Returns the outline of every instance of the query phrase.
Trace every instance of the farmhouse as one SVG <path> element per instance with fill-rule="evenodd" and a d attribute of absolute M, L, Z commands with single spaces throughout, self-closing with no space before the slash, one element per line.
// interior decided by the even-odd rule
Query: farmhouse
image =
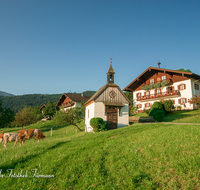
<path fill-rule="evenodd" d="M 115 72 L 112 66 L 112 64 L 111 63 L 107 73 L 107 84 L 106 84 L 102 87 L 86 102 L 85 107 L 85 131 L 89 132 L 93 131 L 93 129 L 90 125 L 90 119 L 95 117 L 99 117 L 103 119 L 104 121 L 108 121 L 108 129 L 115 129 L 123 127 L 129 125 L 129 105 L 130 101 L 129 100 L 124 94 L 119 87 L 119 86 L 114 83 L 114 76 Z"/>
<path fill-rule="evenodd" d="M 58 106 L 60 108 L 64 107 L 65 112 L 68 109 L 76 107 L 81 107 L 81 101 L 86 101 L 90 98 L 92 97 L 90 96 L 84 96 L 84 93 L 80 94 L 82 95 L 77 94 L 67 93 L 63 93 L 60 98 L 57 104 L 55 105 Z"/>
<path fill-rule="evenodd" d="M 137 106 L 139 112 L 143 112 L 144 109 L 149 109 L 155 101 L 167 100 L 171 99 L 176 107 L 181 107 L 181 109 L 196 109 L 195 105 L 189 103 L 188 100 L 194 96 L 192 95 L 199 95 L 200 91 L 199 87 L 200 85 L 200 75 L 190 72 L 186 72 L 173 70 L 165 69 L 160 68 L 160 61 L 158 64 L 158 68 L 152 67 L 147 68 L 147 69 L 128 85 L 122 91 L 128 91 L 133 92 L 133 98 L 134 106 Z"/>

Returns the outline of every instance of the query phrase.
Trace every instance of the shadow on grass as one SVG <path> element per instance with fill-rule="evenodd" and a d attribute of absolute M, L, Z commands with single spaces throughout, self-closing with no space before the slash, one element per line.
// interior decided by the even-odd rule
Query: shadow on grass
<path fill-rule="evenodd" d="M 23 169 L 25 164 L 32 159 L 36 158 L 36 157 L 41 155 L 44 154 L 50 150 L 57 148 L 71 141 L 63 141 L 65 142 L 60 142 L 56 144 L 55 145 L 50 147 L 45 150 L 40 152 L 40 153 L 29 155 L 24 157 L 20 157 L 19 159 L 15 161 L 10 164 L 6 165 L 7 164 L 1 165 L 0 164 L 0 169 L 2 169 L 2 174 L 5 174 L 6 172 L 6 170 L 11 169 L 15 169 L 15 167 L 19 164 L 21 164 L 21 168 L 19 169 Z"/>
<path fill-rule="evenodd" d="M 145 174 L 146 173 L 141 173 L 141 174 L 133 176 L 132 179 L 132 180 L 134 187 L 138 189 L 138 188 L 142 189 L 140 188 L 144 189 L 142 188 L 147 187 L 146 184 L 147 186 L 148 184 L 148 189 L 155 189 L 159 187 L 159 184 L 155 184 L 157 183 L 152 182 L 152 180 L 149 175 Z"/>
<path fill-rule="evenodd" d="M 174 114 L 168 114 L 170 115 L 165 116 L 163 121 L 166 122 L 171 122 L 176 120 L 185 118 L 193 116 L 194 115 L 186 114 L 188 115 L 184 114 L 182 114 L 176 115 L 178 114 L 172 115 Z"/>

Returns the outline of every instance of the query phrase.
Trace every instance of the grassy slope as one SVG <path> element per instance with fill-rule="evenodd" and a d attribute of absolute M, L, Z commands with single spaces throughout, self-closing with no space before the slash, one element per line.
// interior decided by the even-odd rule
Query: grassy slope
<path fill-rule="evenodd" d="M 47 139 L 38 143 L 33 140 L 26 141 L 24 146 L 20 147 L 12 147 L 14 143 L 9 143 L 7 149 L 1 147 L 0 162 L 0 169 L 2 169 L 3 178 L 0 178 L 0 182 L 2 189 L 165 189 L 182 189 L 200 189 L 200 175 L 199 171 L 200 165 L 200 153 L 199 146 L 200 130 L 198 126 L 153 124 L 149 125 L 136 124 L 121 129 L 98 133 L 90 133 L 78 132 L 77 137 L 75 127 L 71 126 L 54 128 L 52 138 L 50 135 L 51 122 L 45 124 L 39 124 L 31 126 L 31 128 L 41 128 L 47 136 Z M 21 171 L 24 175 L 27 169 L 29 178 L 6 178 L 8 176 L 7 169 L 12 169 L 16 174 Z M 32 176 L 31 169 L 37 169 L 37 173 L 41 175 L 54 175 L 54 178 L 30 178 Z M 14 131 L 17 129 L 7 129 L 7 131 Z M 79 127 L 84 127 L 83 121 Z"/>
<path fill-rule="evenodd" d="M 182 123 L 200 123 L 200 110 L 189 110 L 187 111 L 173 111 L 172 113 L 165 116 L 163 121 L 165 122 Z M 132 116 L 149 116 L 145 113 L 137 113 L 139 114 L 135 114 Z"/>

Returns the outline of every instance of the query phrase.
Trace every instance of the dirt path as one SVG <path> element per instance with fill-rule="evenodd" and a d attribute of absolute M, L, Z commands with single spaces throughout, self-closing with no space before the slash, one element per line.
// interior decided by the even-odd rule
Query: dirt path
<path fill-rule="evenodd" d="M 150 123 L 141 123 L 144 124 L 169 124 L 182 125 L 200 125 L 200 123 L 179 123 L 165 122 L 152 122 Z"/>

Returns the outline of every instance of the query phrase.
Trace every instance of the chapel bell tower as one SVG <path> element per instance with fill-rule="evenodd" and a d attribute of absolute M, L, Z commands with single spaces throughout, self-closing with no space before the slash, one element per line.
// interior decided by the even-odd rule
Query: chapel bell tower
<path fill-rule="evenodd" d="M 112 58 L 110 58 L 110 66 L 106 74 L 107 74 L 107 84 L 115 83 L 114 82 L 114 76 L 115 72 L 112 66 Z"/>

